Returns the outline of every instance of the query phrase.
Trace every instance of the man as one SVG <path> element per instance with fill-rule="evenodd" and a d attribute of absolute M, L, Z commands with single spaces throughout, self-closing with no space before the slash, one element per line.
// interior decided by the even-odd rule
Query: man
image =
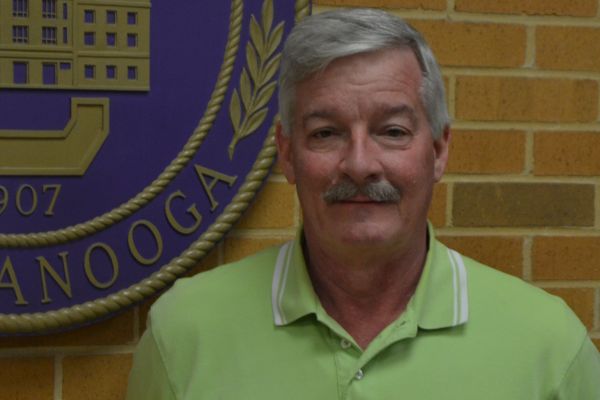
<path fill-rule="evenodd" d="M 349 9 L 308 17 L 292 31 L 284 48 L 280 81 L 281 124 L 276 135 L 280 166 L 289 182 L 296 184 L 304 221 L 296 241 L 179 282 L 152 307 L 148 329 L 141 340 L 130 379 L 128 399 L 449 399 L 472 400 L 600 399 L 600 359 L 583 326 L 561 300 L 458 254 L 438 242 L 426 219 L 434 184 L 441 178 L 447 161 L 450 132 L 441 76 L 432 53 L 420 35 L 401 20 L 381 11 Z"/>

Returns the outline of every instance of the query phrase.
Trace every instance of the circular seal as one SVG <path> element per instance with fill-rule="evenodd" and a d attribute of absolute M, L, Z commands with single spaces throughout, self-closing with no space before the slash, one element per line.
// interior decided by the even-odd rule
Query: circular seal
<path fill-rule="evenodd" d="M 92 322 L 157 293 L 198 263 L 236 222 L 261 185 L 274 159 L 273 124 L 276 114 L 274 95 L 282 41 L 295 19 L 309 13 L 309 1 L 237 0 L 215 2 L 148 0 L 115 3 L 109 0 L 32 1 L 18 0 L 1 5 L 0 26 L 12 26 L 0 38 L 0 276 L 0 332 L 4 334 L 49 332 Z"/>

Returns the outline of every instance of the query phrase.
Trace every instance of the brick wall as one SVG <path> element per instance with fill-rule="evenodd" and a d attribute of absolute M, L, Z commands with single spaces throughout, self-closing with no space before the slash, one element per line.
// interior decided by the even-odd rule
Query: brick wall
<path fill-rule="evenodd" d="M 589 329 L 596 344 L 600 347 L 600 125 L 599 121 L 600 43 L 600 9 L 596 0 L 318 0 L 317 11 L 340 6 L 363 6 L 384 7 L 404 17 L 425 34 L 443 67 L 453 125 L 453 141 L 449 166 L 444 181 L 436 187 L 430 217 L 443 241 L 470 256 L 511 274 L 521 277 L 565 299 Z M 73 400 L 122 398 L 135 344 L 143 331 L 148 303 L 104 322 L 77 331 L 38 338 L 0 338 L 0 399 Z M 243 256 L 292 237 L 299 222 L 299 209 L 293 190 L 276 170 L 255 203 L 234 231 L 205 260 L 196 272 Z"/>

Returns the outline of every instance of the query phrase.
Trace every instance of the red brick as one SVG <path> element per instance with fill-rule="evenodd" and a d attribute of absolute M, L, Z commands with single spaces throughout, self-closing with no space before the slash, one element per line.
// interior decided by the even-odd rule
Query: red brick
<path fill-rule="evenodd" d="M 534 238 L 532 252 L 532 276 L 534 280 L 600 280 L 600 241 L 600 237 L 538 237 Z"/>
<path fill-rule="evenodd" d="M 590 226 L 594 225 L 595 207 L 595 189 L 593 185 L 581 184 L 512 183 L 455 183 L 453 198 L 453 226 L 474 227 L 499 227 Z"/>
<path fill-rule="evenodd" d="M 455 9 L 459 11 L 489 13 L 516 14 L 541 15 L 578 16 L 587 16 L 591 17 L 596 16 L 597 8 L 597 0 L 591 0 L 500 0 L 456 0 L 455 5 Z"/>
<path fill-rule="evenodd" d="M 526 32 L 524 26 L 503 24 L 454 22 L 448 21 L 410 20 L 411 25 L 423 34 L 433 51 L 439 64 L 445 66 L 510 67 L 522 66 L 525 60 Z"/>
<path fill-rule="evenodd" d="M 600 132 L 536 132 L 534 138 L 534 174 L 539 175 L 593 176 L 600 175 Z"/>
<path fill-rule="evenodd" d="M 0 359 L 0 391 L 0 400 L 53 400 L 54 367 L 54 360 L 51 358 L 7 358 L 5 359 Z"/>
<path fill-rule="evenodd" d="M 115 400 L 124 399 L 127 386 L 128 377 L 132 362 L 132 357 L 128 354 L 118 354 L 116 355 L 80 356 L 66 357 L 63 361 L 63 387 L 62 400 L 100 400 L 98 399 Z"/>
<path fill-rule="evenodd" d="M 434 186 L 434 188 L 431 205 L 429 210 L 428 217 L 434 227 L 442 227 L 446 225 L 446 215 L 447 193 L 447 185 L 443 183 L 439 183 Z"/>
<path fill-rule="evenodd" d="M 562 298 L 577 315 L 586 327 L 590 330 L 592 330 L 594 325 L 594 313 L 595 293 L 595 289 L 589 288 L 545 288 L 546 291 Z"/>
<path fill-rule="evenodd" d="M 442 10 L 446 9 L 446 0 L 315 0 L 312 2 L 316 5 L 361 7 L 382 8 L 422 9 L 438 10 Z"/>
<path fill-rule="evenodd" d="M 106 320 L 81 328 L 65 332 L 51 334 L 47 335 L 29 336 L 12 336 L 0 338 L 0 348 L 13 347 L 45 347 L 68 346 L 118 345 L 129 344 L 134 340 L 134 312 L 130 310 Z"/>
<path fill-rule="evenodd" d="M 465 255 L 478 261 L 501 271 L 521 278 L 523 267 L 523 243 L 521 238 L 515 237 L 479 236 L 440 236 L 439 239 L 449 247 L 454 249 Z"/>
<path fill-rule="evenodd" d="M 224 246 L 225 252 L 224 256 L 226 263 L 234 262 L 244 257 L 248 256 L 266 248 L 280 244 L 292 239 L 292 237 L 285 236 L 278 238 L 226 238 Z"/>
<path fill-rule="evenodd" d="M 554 26 L 552 27 L 538 27 L 536 30 L 536 51 L 535 60 L 537 66 L 544 69 L 593 71 L 596 72 L 600 71 L 600 58 L 595 55 L 600 54 L 600 28 L 568 26 Z"/>
<path fill-rule="evenodd" d="M 456 83 L 456 116 L 457 120 L 482 121 L 562 122 L 595 122 L 598 115 L 598 82 L 591 80 L 526 78 L 517 77 L 459 76 Z"/>
<path fill-rule="evenodd" d="M 518 131 L 464 131 L 456 130 L 452 132 L 447 173 L 486 174 L 520 173 L 524 170 L 525 148 L 525 133 Z"/>
<path fill-rule="evenodd" d="M 286 228 L 293 227 L 294 221 L 295 199 L 295 186 L 285 183 L 268 182 L 260 192 L 254 202 L 244 214 L 235 228 L 247 229 L 258 228 Z"/>

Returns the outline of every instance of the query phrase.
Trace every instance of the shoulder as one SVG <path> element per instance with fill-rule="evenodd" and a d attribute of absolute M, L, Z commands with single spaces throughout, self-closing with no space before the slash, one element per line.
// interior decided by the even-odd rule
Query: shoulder
<path fill-rule="evenodd" d="M 587 330 L 573 312 L 562 299 L 518 278 L 494 269 L 462 255 L 467 270 L 469 301 L 469 320 L 467 328 L 489 338 L 496 338 L 496 348 L 503 348 L 515 355 L 520 354 L 564 366 L 571 362 L 579 350 L 583 341 L 587 339 Z"/>
<path fill-rule="evenodd" d="M 180 279 L 153 304 L 149 316 L 155 335 L 160 336 L 176 334 L 183 332 L 195 333 L 201 327 L 205 331 L 211 327 L 242 321 L 250 309 L 261 310 L 263 314 L 270 315 L 271 283 L 274 266 L 280 247 L 272 247 L 233 263 L 223 265 L 189 278 Z M 258 312 L 253 312 L 254 316 L 259 316 Z"/>
<path fill-rule="evenodd" d="M 540 326 L 547 324 L 555 325 L 558 321 L 574 328 L 582 328 L 581 323 L 562 299 L 547 292 L 517 277 L 504 273 L 493 268 L 482 264 L 465 256 L 462 256 L 468 272 L 469 296 L 469 302 L 470 308 L 475 315 L 492 313 L 498 318 L 506 318 L 498 321 L 512 322 L 526 325 L 533 324 Z"/>

